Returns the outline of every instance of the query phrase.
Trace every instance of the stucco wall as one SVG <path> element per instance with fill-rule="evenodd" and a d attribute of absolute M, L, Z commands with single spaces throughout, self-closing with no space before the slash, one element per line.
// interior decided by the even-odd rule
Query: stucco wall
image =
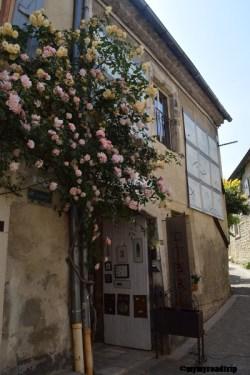
<path fill-rule="evenodd" d="M 68 266 L 65 260 L 68 250 L 67 216 L 60 217 L 52 208 L 43 207 L 20 200 L 11 204 L 10 217 L 7 271 L 6 277 L 3 334 L 1 356 L 1 362 L 6 374 L 21 374 L 30 373 L 32 367 L 37 367 L 35 374 L 46 373 L 44 368 L 56 366 L 63 367 L 69 360 L 71 343 L 71 339 L 69 320 L 68 307 Z"/>

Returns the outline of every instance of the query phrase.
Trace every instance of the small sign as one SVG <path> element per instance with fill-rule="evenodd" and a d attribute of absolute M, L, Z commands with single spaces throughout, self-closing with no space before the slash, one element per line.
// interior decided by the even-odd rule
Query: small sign
<path fill-rule="evenodd" d="M 35 201 L 40 203 L 51 204 L 52 200 L 52 196 L 50 192 L 48 192 L 40 190 L 30 188 L 29 190 L 28 188 L 28 199 L 32 201 Z"/>

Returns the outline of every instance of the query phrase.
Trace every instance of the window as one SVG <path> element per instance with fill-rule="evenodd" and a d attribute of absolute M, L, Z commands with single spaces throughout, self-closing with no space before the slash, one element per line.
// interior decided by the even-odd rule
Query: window
<path fill-rule="evenodd" d="M 168 113 L 168 102 L 167 97 L 166 97 L 159 91 L 156 98 L 155 97 L 154 106 L 156 125 L 156 131 L 157 139 L 162 143 L 168 148 L 171 149 L 171 142 L 170 127 L 170 123 Z"/>

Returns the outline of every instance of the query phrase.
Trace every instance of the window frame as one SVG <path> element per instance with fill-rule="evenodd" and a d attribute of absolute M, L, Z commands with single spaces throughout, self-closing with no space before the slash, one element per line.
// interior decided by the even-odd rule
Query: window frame
<path fill-rule="evenodd" d="M 154 99 L 153 104 L 154 108 L 155 124 L 156 137 L 158 141 L 164 145 L 169 149 L 172 150 L 171 128 L 170 113 L 170 102 L 169 97 L 158 88 L 158 91 L 156 96 Z M 163 134 L 164 135 L 159 134 L 159 130 L 160 126 Z M 160 105 L 162 105 L 162 109 L 161 111 Z M 163 122 L 160 125 L 159 124 L 158 126 L 159 122 Z M 156 103 L 158 103 L 158 107 L 157 105 Z"/>

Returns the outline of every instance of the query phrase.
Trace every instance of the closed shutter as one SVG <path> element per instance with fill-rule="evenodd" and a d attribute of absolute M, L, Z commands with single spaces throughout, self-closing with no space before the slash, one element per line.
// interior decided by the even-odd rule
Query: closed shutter
<path fill-rule="evenodd" d="M 29 22 L 29 16 L 36 10 L 43 8 L 44 4 L 44 0 L 16 0 L 15 6 L 12 19 L 12 24 L 17 25 L 21 28 L 25 25 L 24 24 Z M 37 43 L 36 39 L 33 38 L 28 41 L 27 47 L 27 51 L 28 55 L 32 57 L 35 55 L 35 51 L 37 47 Z"/>
<path fill-rule="evenodd" d="M 28 23 L 29 18 L 30 14 L 34 12 L 36 10 L 43 8 L 44 4 L 44 0 L 16 0 L 12 19 L 12 23 L 19 26 L 19 27 L 23 27 L 24 23 Z"/>

